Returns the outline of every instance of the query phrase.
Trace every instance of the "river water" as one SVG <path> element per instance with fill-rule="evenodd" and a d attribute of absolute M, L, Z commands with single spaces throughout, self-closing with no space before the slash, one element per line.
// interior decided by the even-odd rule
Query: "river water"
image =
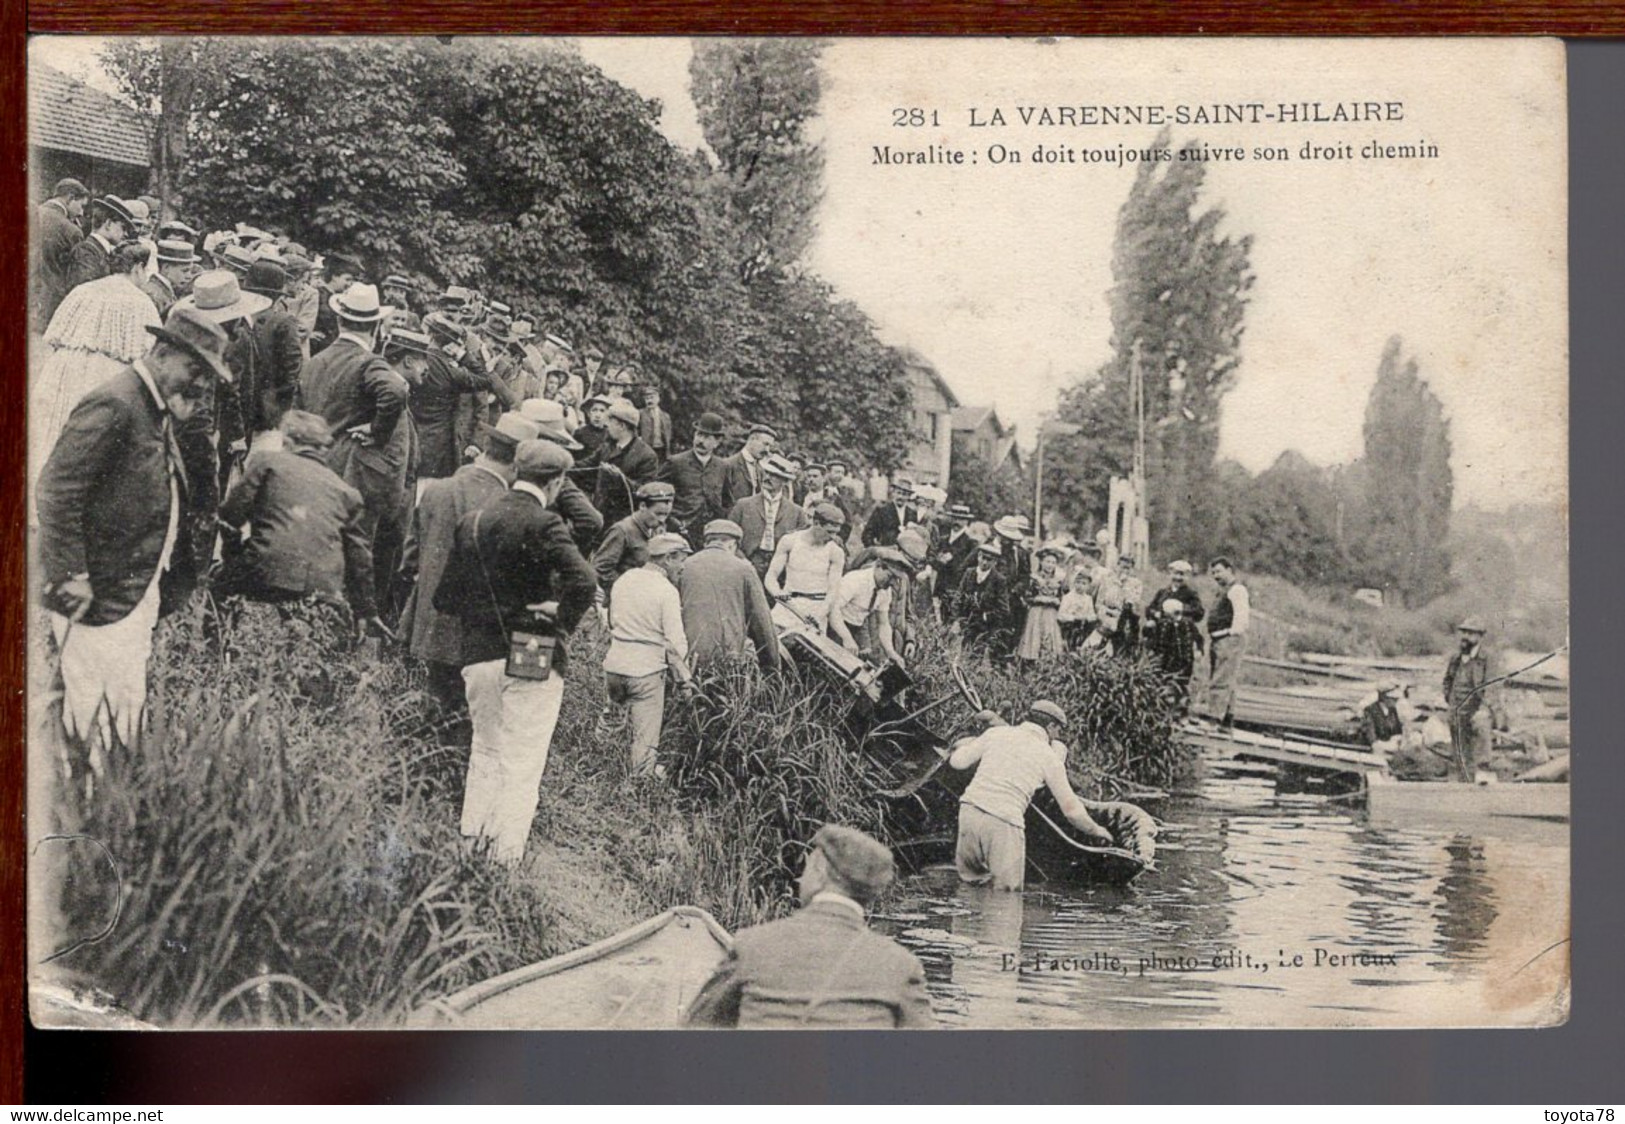
<path fill-rule="evenodd" d="M 1018 894 L 960 885 L 951 868 L 933 867 L 909 878 L 874 921 L 922 958 L 937 1015 L 944 1025 L 975 1028 L 1418 1026 L 1528 1025 L 1562 1021 L 1567 978 L 1568 856 L 1566 828 L 1504 838 L 1372 826 L 1360 808 L 1321 796 L 1279 793 L 1272 778 L 1208 772 L 1195 792 L 1150 806 L 1163 822 L 1156 868 L 1126 888 L 1037 884 Z"/>

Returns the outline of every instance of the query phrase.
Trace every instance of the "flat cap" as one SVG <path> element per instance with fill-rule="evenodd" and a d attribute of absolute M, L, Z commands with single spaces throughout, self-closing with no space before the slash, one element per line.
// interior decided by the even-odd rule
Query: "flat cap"
<path fill-rule="evenodd" d="M 706 524 L 703 531 L 703 537 L 707 538 L 716 537 L 730 537 L 741 540 L 744 532 L 738 523 L 727 519 L 714 519 Z"/>
<path fill-rule="evenodd" d="M 777 440 L 778 435 L 775 428 L 764 423 L 754 423 L 749 426 L 747 436 L 754 435 L 760 433 L 765 434 Z"/>
<path fill-rule="evenodd" d="M 636 491 L 635 496 L 639 501 L 656 501 L 674 499 L 676 490 L 672 484 L 661 481 L 649 481 L 639 486 Z"/>
<path fill-rule="evenodd" d="M 681 535 L 671 532 L 662 532 L 652 537 L 648 544 L 648 553 L 650 558 L 661 558 L 677 552 L 690 553 L 691 547 L 687 540 Z"/>
<path fill-rule="evenodd" d="M 839 825 L 827 824 L 819 829 L 812 841 L 812 847 L 822 855 L 831 873 L 859 902 L 871 902 L 887 889 L 895 878 L 895 863 L 891 850 L 869 835 L 856 829 Z"/>
<path fill-rule="evenodd" d="M 608 417 L 619 420 L 630 426 L 637 426 L 641 415 L 639 409 L 630 402 L 624 399 L 614 399 L 609 403 Z"/>
<path fill-rule="evenodd" d="M 1058 704 L 1046 699 L 1038 699 L 1031 704 L 1028 712 L 1030 717 L 1047 719 L 1064 725 L 1067 721 L 1066 713 Z"/>
<path fill-rule="evenodd" d="M 903 572 L 913 572 L 913 565 L 899 550 L 889 547 L 876 548 L 872 556 L 877 564 L 888 566 Z"/>
<path fill-rule="evenodd" d="M 925 536 L 916 527 L 910 526 L 899 533 L 896 542 L 897 549 L 915 565 L 923 563 L 927 558 L 929 551 L 929 545 Z"/>
<path fill-rule="evenodd" d="M 814 505 L 810 515 L 816 521 L 826 523 L 837 527 L 845 525 L 846 518 L 841 509 L 832 503 L 821 502 Z"/>
<path fill-rule="evenodd" d="M 561 475 L 574 466 L 574 459 L 570 453 L 554 442 L 536 437 L 520 441 L 515 452 L 515 470 L 521 478 L 533 480 L 550 480 Z"/>
<path fill-rule="evenodd" d="M 1487 628 L 1481 617 L 1470 616 L 1457 625 L 1457 631 L 1470 632 L 1482 634 L 1487 633 Z"/>

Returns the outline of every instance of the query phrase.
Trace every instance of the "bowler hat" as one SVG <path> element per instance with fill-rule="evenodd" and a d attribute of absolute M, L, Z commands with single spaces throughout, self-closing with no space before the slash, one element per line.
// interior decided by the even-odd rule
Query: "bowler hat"
<path fill-rule="evenodd" d="M 206 365 L 217 378 L 228 383 L 234 381 L 223 359 L 228 337 L 218 324 L 193 308 L 184 307 L 177 303 L 171 310 L 162 327 L 147 325 L 147 331 L 163 342 L 184 350 Z"/>
<path fill-rule="evenodd" d="M 287 285 L 287 275 L 284 269 L 274 261 L 260 260 L 253 263 L 249 268 L 242 287 L 249 292 L 274 297 L 282 295 Z"/>
<path fill-rule="evenodd" d="M 712 537 L 731 537 L 735 539 L 742 539 L 743 531 L 739 524 L 727 519 L 713 519 L 706 524 L 703 531 L 703 537 L 708 539 Z"/>
<path fill-rule="evenodd" d="M 812 846 L 823 858 L 832 875 L 860 904 L 872 902 L 892 884 L 896 872 L 895 861 L 889 848 L 862 831 L 841 825 L 825 824 L 813 837 Z"/>
<path fill-rule="evenodd" d="M 224 323 L 263 311 L 271 305 L 271 298 L 257 293 L 243 292 L 238 277 L 229 270 L 214 270 L 199 274 L 193 281 L 191 293 L 177 302 L 176 308 L 189 309 L 216 323 Z"/>
<path fill-rule="evenodd" d="M 695 433 L 721 437 L 725 435 L 725 430 L 722 418 L 714 412 L 704 412 L 695 424 Z"/>

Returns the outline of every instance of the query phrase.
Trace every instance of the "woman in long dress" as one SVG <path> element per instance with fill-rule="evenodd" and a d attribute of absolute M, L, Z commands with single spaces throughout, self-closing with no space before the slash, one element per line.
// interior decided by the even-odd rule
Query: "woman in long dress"
<path fill-rule="evenodd" d="M 69 292 L 51 319 L 42 338 L 43 357 L 32 389 L 30 407 L 31 483 L 55 445 L 68 416 L 84 395 L 145 354 L 155 339 L 146 328 L 162 326 L 155 304 L 142 287 L 148 251 L 138 243 L 128 242 L 114 248 L 111 275 L 79 285 Z"/>
<path fill-rule="evenodd" d="M 1065 648 L 1058 618 L 1058 611 L 1065 588 L 1065 579 L 1058 569 L 1065 552 L 1055 544 L 1046 544 L 1037 551 L 1037 571 L 1029 580 L 1026 593 L 1027 612 L 1025 626 L 1016 654 L 1023 661 L 1035 661 L 1045 657 L 1059 656 Z"/>

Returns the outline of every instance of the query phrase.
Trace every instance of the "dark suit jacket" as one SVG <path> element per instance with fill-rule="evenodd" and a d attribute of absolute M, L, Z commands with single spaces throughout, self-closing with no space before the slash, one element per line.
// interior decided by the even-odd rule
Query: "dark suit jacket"
<path fill-rule="evenodd" d="M 361 528 L 362 497 L 328 468 L 320 451 L 259 450 L 248 456 L 242 475 L 220 506 L 219 518 L 233 527 L 250 524 L 249 538 L 237 563 L 244 585 L 297 595 L 346 596 L 355 615 L 364 619 L 376 614 L 371 548 Z"/>
<path fill-rule="evenodd" d="M 899 532 L 905 525 L 895 505 L 889 501 L 876 507 L 870 514 L 861 533 L 861 541 L 864 546 L 895 546 Z"/>
<path fill-rule="evenodd" d="M 955 616 L 963 625 L 967 642 L 986 638 L 996 643 L 998 634 L 1010 630 L 1010 579 L 1004 568 L 996 565 L 984 582 L 978 582 L 976 566 L 972 564 L 963 574 L 956 591 Z"/>
<path fill-rule="evenodd" d="M 154 274 L 143 283 L 143 290 L 152 300 L 161 319 L 165 317 L 179 297 L 161 274 Z"/>
<path fill-rule="evenodd" d="M 522 630 L 567 639 L 592 603 L 596 587 L 592 569 L 574 545 L 566 522 L 527 491 L 510 490 L 484 507 L 465 515 L 458 523 L 450 559 L 434 593 L 433 604 L 438 611 L 457 615 L 464 625 L 462 665 L 507 658 L 509 631 Z M 556 620 L 550 622 L 534 616 L 525 606 L 555 599 L 560 604 Z M 562 641 L 555 651 L 557 674 L 565 672 L 567 653 Z"/>
<path fill-rule="evenodd" d="M 339 340 L 304 365 L 301 381 L 303 407 L 327 419 L 335 440 L 326 460 L 330 467 L 361 493 L 368 509 L 364 521 L 370 529 L 381 519 L 390 519 L 399 507 L 409 471 L 414 431 L 409 418 L 403 421 L 408 401 L 408 384 L 383 358 L 348 339 Z M 348 436 L 347 429 L 364 424 L 371 424 L 371 441 L 366 446 Z"/>
<path fill-rule="evenodd" d="M 727 518 L 740 525 L 743 531 L 740 548 L 741 554 L 748 557 L 759 548 L 766 526 L 765 500 L 761 493 L 736 502 Z M 780 500 L 773 539 L 775 544 L 787 534 L 804 528 L 810 524 L 803 510 L 786 495 Z"/>
<path fill-rule="evenodd" d="M 979 545 L 969 534 L 963 533 L 955 540 L 949 542 L 949 536 L 945 534 L 939 546 L 935 564 L 939 574 L 937 585 L 939 596 L 945 603 L 952 601 L 965 571 L 974 566 Z"/>
<path fill-rule="evenodd" d="M 634 490 L 639 486 L 655 479 L 659 472 L 659 460 L 653 451 L 640 437 L 635 437 L 622 449 L 614 449 L 608 438 L 599 447 L 598 463 L 618 468 L 631 482 Z"/>
<path fill-rule="evenodd" d="M 79 285 L 108 275 L 112 271 L 110 254 L 96 237 L 86 236 L 77 242 L 71 251 L 64 293 Z"/>
<path fill-rule="evenodd" d="M 127 368 L 88 393 L 74 408 L 38 479 L 36 497 L 39 524 L 38 559 L 42 589 L 47 591 L 74 575 L 88 574 L 95 598 L 83 621 L 92 625 L 111 624 L 127 616 L 144 594 L 158 565 L 169 517 L 171 463 L 179 470 L 181 454 L 173 439 L 165 443 L 164 413 L 133 368 Z M 190 586 L 194 572 L 184 523 L 180 528 L 163 587 L 165 607 L 171 607 Z M 182 476 L 180 498 L 184 508 L 187 497 Z"/>
<path fill-rule="evenodd" d="M 465 516 L 507 494 L 507 482 L 484 468 L 471 464 L 462 466 L 451 477 L 429 480 L 417 502 L 401 565 L 402 578 L 412 587 L 400 624 L 400 633 L 406 640 L 410 654 L 418 659 L 457 666 L 463 666 L 463 628 L 461 617 L 436 610 L 432 596 L 443 575 L 452 552 L 457 526 Z"/>
<path fill-rule="evenodd" d="M 837 902 L 816 901 L 789 917 L 737 933 L 729 954 L 693 1002 L 685 1019 L 690 1026 L 753 1028 L 929 1028 L 935 1026 L 922 966 L 916 957 L 890 939 L 868 931 L 862 918 Z"/>
<path fill-rule="evenodd" d="M 714 455 L 703 466 L 693 449 L 671 456 L 661 470 L 660 479 L 673 485 L 676 493 L 670 522 L 695 537 L 696 529 L 703 530 L 703 523 L 723 517 L 728 509 L 722 502 L 727 469 L 726 458 Z"/>
<path fill-rule="evenodd" d="M 58 203 L 48 201 L 38 208 L 36 213 L 35 254 L 37 323 L 42 331 L 68 291 L 68 280 L 74 247 L 86 236 Z"/>
<path fill-rule="evenodd" d="M 298 396 L 303 360 L 298 323 L 291 314 L 274 306 L 259 314 L 251 326 L 242 329 L 227 348 L 226 359 L 236 378 L 236 392 L 241 411 L 241 422 L 244 437 L 275 428 L 285 412 L 293 406 Z"/>
<path fill-rule="evenodd" d="M 462 463 L 463 435 L 458 432 L 459 407 L 465 395 L 490 390 L 504 407 L 511 407 L 516 399 L 506 383 L 460 364 L 443 352 L 437 351 L 430 356 L 428 367 L 420 381 L 411 390 L 410 409 L 418 430 L 421 447 L 417 472 L 418 478 L 438 478 L 451 476 Z"/>
<path fill-rule="evenodd" d="M 752 480 L 741 451 L 724 459 L 724 480 L 722 492 L 722 501 L 724 510 L 731 510 L 737 503 L 758 493 L 758 486 Z"/>

